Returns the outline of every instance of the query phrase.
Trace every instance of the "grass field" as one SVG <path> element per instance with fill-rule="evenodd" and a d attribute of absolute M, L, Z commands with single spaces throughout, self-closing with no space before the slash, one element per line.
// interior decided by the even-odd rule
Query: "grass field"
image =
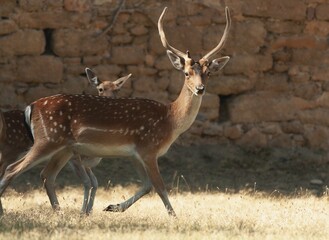
<path fill-rule="evenodd" d="M 82 188 L 67 188 L 58 191 L 59 198 L 62 208 L 60 212 L 54 212 L 51 208 L 45 193 L 43 189 L 35 190 L 20 194 L 9 188 L 2 201 L 5 209 L 5 215 L 0 218 L 0 239 L 136 239 L 329 239 L 329 224 L 328 195 L 320 198 L 306 194 L 294 197 L 288 197 L 251 192 L 242 192 L 234 194 L 215 192 L 186 193 L 170 194 L 172 204 L 178 216 L 177 220 L 169 217 L 159 197 L 153 193 L 143 198 L 124 213 L 115 213 L 105 212 L 101 210 L 110 203 L 117 203 L 129 197 L 137 189 L 134 187 L 116 187 L 107 191 L 101 188 L 98 192 L 93 214 L 87 217 L 79 215 L 82 199 Z"/>

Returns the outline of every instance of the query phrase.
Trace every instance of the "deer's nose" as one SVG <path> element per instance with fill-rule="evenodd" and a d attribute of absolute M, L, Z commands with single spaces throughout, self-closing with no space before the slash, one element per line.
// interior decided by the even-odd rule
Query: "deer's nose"
<path fill-rule="evenodd" d="M 199 84 L 201 85 L 196 86 L 197 94 L 203 94 L 205 90 L 205 85 L 203 84 Z"/>
<path fill-rule="evenodd" d="M 205 88 L 204 84 L 201 84 L 195 88 L 198 90 L 204 90 Z"/>

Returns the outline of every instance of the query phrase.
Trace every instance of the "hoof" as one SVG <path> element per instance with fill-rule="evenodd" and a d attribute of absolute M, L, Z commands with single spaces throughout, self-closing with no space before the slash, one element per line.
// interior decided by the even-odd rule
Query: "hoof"
<path fill-rule="evenodd" d="M 120 207 L 120 204 L 115 204 L 117 205 L 110 205 L 106 207 L 103 211 L 117 212 L 121 212 L 125 211 Z"/>

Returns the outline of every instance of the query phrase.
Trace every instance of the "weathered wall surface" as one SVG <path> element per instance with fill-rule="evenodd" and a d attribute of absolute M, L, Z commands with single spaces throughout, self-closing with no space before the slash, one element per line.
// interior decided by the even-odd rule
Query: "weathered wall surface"
<path fill-rule="evenodd" d="M 182 137 L 182 141 L 194 142 L 199 141 L 218 143 L 228 142 L 251 147 L 288 147 L 303 146 L 315 149 L 325 149 L 329 147 L 329 14 L 329 3 L 325 0 L 248 0 L 214 1 L 210 0 L 174 1 L 127 1 L 113 23 L 113 20 L 120 1 L 108 0 L 0 0 L 0 104 L 3 108 L 22 107 L 34 100 L 44 96 L 60 93 L 80 93 L 89 87 L 84 74 L 84 67 L 90 67 L 103 79 L 113 79 L 132 72 L 133 77 L 124 87 L 120 95 L 152 98 L 166 103 L 178 96 L 183 80 L 183 75 L 172 67 L 161 44 L 157 31 L 156 22 L 164 6 L 169 7 L 165 20 L 165 29 L 169 42 L 182 51 L 189 50 L 196 59 L 207 52 L 217 44 L 225 26 L 224 6 L 230 6 L 233 21 L 229 39 L 222 53 L 233 57 L 223 72 L 212 76 L 208 84 L 208 93 L 204 98 L 203 105 L 197 120 L 190 131 Z M 112 23 L 113 27 L 108 33 L 104 32 Z"/>

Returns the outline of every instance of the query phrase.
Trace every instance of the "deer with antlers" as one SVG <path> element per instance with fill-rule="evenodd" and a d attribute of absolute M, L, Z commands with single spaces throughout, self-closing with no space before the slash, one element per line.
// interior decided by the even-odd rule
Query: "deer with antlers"
<path fill-rule="evenodd" d="M 0 183 L 0 198 L 10 182 L 21 173 L 46 160 L 51 159 L 44 174 L 46 181 L 54 178 L 75 152 L 86 156 L 109 157 L 115 156 L 132 157 L 143 182 L 143 186 L 134 196 L 119 204 L 107 206 L 106 211 L 124 211 L 152 189 L 152 185 L 161 198 L 170 216 L 176 215 L 168 197 L 168 194 L 158 168 L 158 157 L 164 155 L 175 140 L 192 125 L 198 113 L 203 96 L 205 92 L 207 80 L 211 72 L 220 70 L 229 60 L 228 56 L 218 58 L 211 60 L 211 58 L 221 50 L 227 37 L 231 22 L 228 8 L 225 9 L 226 17 L 226 25 L 223 36 L 217 46 L 198 61 L 193 60 L 188 51 L 186 54 L 169 45 L 163 30 L 163 19 L 166 9 L 165 7 L 158 21 L 158 29 L 163 46 L 167 49 L 167 54 L 173 66 L 184 73 L 185 77 L 182 89 L 176 100 L 168 104 L 163 104 L 152 100 L 127 98 L 123 99 L 112 99 L 98 96 L 82 95 L 57 95 L 40 99 L 28 106 L 27 117 L 30 121 L 30 125 L 35 141 L 29 152 L 22 158 L 8 167 Z M 58 203 L 54 187 L 50 184 L 47 190 L 54 203 Z"/>
<path fill-rule="evenodd" d="M 3 175 L 7 166 L 15 162 L 19 156 L 24 154 L 32 145 L 34 140 L 31 132 L 30 132 L 25 120 L 24 111 L 18 110 L 13 110 L 4 112 L 0 111 L 0 151 L 1 155 L 0 160 L 0 180 Z M 101 158 L 90 158 L 86 159 L 87 157 L 79 155 L 75 155 L 69 162 L 73 170 L 81 180 L 84 186 L 84 197 L 82 209 L 81 211 L 88 214 L 92 209 L 93 203 L 98 185 L 97 179 L 90 168 L 95 166 L 100 162 Z M 112 98 L 116 98 L 118 92 L 127 80 L 130 78 L 131 74 L 118 79 L 114 81 L 107 80 L 101 81 L 92 70 L 87 67 L 85 71 L 89 81 L 98 91 L 98 95 Z M 40 176 L 44 179 L 43 172 L 47 170 L 45 167 Z M 53 208 L 59 208 L 54 203 Z M 51 181 L 47 181 L 48 184 Z"/>

